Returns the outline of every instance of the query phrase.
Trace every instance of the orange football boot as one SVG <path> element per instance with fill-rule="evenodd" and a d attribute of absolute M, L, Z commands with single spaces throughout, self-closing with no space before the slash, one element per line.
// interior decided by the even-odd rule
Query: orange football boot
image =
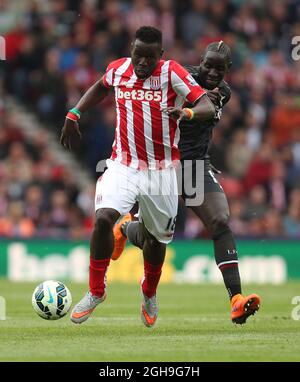
<path fill-rule="evenodd" d="M 248 296 L 244 297 L 243 295 L 239 294 L 238 294 L 234 296 L 233 297 L 231 301 L 231 319 L 233 323 L 240 324 L 244 324 L 249 316 L 255 314 L 258 310 L 260 306 L 260 297 L 256 294 L 252 294 Z"/>
<path fill-rule="evenodd" d="M 145 326 L 150 327 L 154 326 L 155 323 L 157 319 L 158 313 L 158 307 L 157 302 L 156 295 L 155 295 L 150 298 L 143 294 L 143 299 L 141 307 L 141 319 Z"/>
<path fill-rule="evenodd" d="M 114 225 L 113 231 L 114 237 L 114 250 L 111 257 L 113 260 L 117 260 L 121 255 L 125 247 L 125 246 L 127 239 L 122 233 L 121 229 L 122 225 L 128 222 L 132 221 L 132 217 L 130 213 L 129 213 L 125 215 Z"/>

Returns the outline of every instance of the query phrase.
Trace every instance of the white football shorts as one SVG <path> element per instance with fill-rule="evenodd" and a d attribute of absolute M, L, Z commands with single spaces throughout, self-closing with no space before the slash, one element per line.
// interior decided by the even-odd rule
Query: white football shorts
<path fill-rule="evenodd" d="M 130 211 L 137 201 L 139 204 L 139 218 L 144 224 L 147 229 L 158 241 L 166 244 L 172 241 L 175 226 L 178 204 L 178 197 L 176 173 L 175 168 L 169 168 L 161 170 L 137 170 L 116 162 L 109 159 L 107 162 L 107 168 L 103 175 L 99 178 L 96 186 L 95 201 L 95 210 L 102 208 L 111 208 L 117 210 L 122 216 Z"/>

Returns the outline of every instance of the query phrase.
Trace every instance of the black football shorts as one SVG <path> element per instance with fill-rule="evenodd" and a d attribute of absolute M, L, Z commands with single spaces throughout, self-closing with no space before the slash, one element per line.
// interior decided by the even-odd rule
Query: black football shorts
<path fill-rule="evenodd" d="M 178 191 L 180 196 L 182 196 L 184 200 L 195 198 L 197 194 L 198 196 L 204 193 L 204 194 L 212 192 L 224 192 L 222 187 L 219 182 L 216 176 L 218 172 L 211 164 L 209 159 L 199 160 L 193 160 L 187 160 L 181 161 L 181 165 L 177 171 Z"/>

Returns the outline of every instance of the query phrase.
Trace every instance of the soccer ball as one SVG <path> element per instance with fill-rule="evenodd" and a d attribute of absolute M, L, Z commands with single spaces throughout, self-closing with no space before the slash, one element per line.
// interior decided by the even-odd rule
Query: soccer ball
<path fill-rule="evenodd" d="M 63 283 L 58 281 L 49 280 L 44 282 L 37 286 L 33 293 L 32 298 L 32 304 L 35 311 L 39 316 L 45 319 L 52 320 L 56 320 L 61 318 L 66 315 L 70 308 L 72 303 L 72 299 L 71 294 L 67 287 Z"/>

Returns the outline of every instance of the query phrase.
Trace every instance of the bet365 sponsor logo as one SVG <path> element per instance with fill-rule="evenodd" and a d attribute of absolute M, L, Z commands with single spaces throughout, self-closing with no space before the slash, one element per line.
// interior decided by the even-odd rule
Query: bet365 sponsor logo
<path fill-rule="evenodd" d="M 292 57 L 292 59 L 296 61 L 299 60 L 300 60 L 300 36 L 294 36 L 292 39 L 291 45 L 292 44 L 294 46 L 291 53 Z"/>
<path fill-rule="evenodd" d="M 0 321 L 6 319 L 6 301 L 5 301 L 4 297 L 0 296 Z"/>
<path fill-rule="evenodd" d="M 6 45 L 5 38 L 2 36 L 0 36 L 0 60 L 6 60 Z"/>
<path fill-rule="evenodd" d="M 118 87 L 117 94 L 117 98 L 120 99 L 131 100 L 142 101 L 146 101 L 150 102 L 151 101 L 161 102 L 162 100 L 162 91 L 160 90 L 151 90 L 137 89 L 139 90 L 134 89 L 122 90 Z"/>

